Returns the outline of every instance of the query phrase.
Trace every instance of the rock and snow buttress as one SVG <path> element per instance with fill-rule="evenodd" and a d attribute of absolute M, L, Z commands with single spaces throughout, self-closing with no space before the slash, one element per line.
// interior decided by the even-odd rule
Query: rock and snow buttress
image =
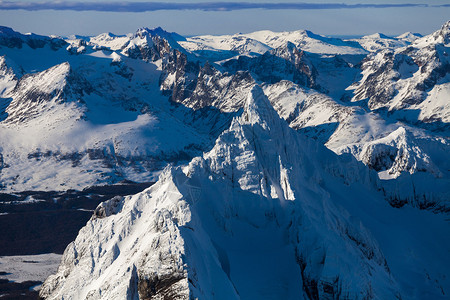
<path fill-rule="evenodd" d="M 194 159 L 184 167 L 166 167 L 155 185 L 137 195 L 111 199 L 98 207 L 92 218 L 66 250 L 57 274 L 50 276 L 42 286 L 40 296 L 46 299 L 321 299 L 423 299 L 424 294 L 434 299 L 444 299 L 450 285 L 450 280 L 446 276 L 449 259 L 447 254 L 449 229 L 444 218 L 437 218 L 431 213 L 410 208 L 401 210 L 389 206 L 377 189 L 378 177 L 350 155 L 338 156 L 316 141 L 305 137 L 292 129 L 279 117 L 260 87 L 254 86 L 250 91 L 242 112 L 218 138 L 212 150 Z M 428 234 L 428 230 L 441 232 L 435 239 Z M 446 247 L 421 247 L 430 243 Z"/>

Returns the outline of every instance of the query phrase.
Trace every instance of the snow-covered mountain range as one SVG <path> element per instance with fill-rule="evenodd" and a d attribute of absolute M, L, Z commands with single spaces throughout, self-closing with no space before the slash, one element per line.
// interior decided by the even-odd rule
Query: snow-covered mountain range
<path fill-rule="evenodd" d="M 408 33 L 392 38 L 379 33 L 348 41 L 303 31 L 277 33 L 268 31 L 224 36 L 202 36 L 186 38 L 159 28 L 143 28 L 122 37 L 107 33 L 94 37 L 50 37 L 21 33 L 0 26 L 0 191 L 10 193 L 29 190 L 68 190 L 129 180 L 138 182 L 157 181 L 155 185 L 139 194 L 102 203 L 74 242 L 68 246 L 57 274 L 48 278 L 40 293 L 47 299 L 138 299 L 267 299 L 308 299 L 361 298 L 444 299 L 450 292 L 449 262 L 450 160 L 450 58 L 450 21 L 428 36 Z"/>

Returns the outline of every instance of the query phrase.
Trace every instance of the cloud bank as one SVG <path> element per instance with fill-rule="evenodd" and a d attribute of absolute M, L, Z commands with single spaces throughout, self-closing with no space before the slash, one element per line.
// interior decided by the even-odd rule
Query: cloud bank
<path fill-rule="evenodd" d="M 255 9 L 278 10 L 282 9 L 309 10 L 332 9 L 380 8 L 413 7 L 429 7 L 432 5 L 407 3 L 399 4 L 366 4 L 322 3 L 275 3 L 235 2 L 202 2 L 180 3 L 154 2 L 118 2 L 114 1 L 96 2 L 51 1 L 43 2 L 26 2 L 0 1 L 0 10 L 26 10 L 30 11 L 45 10 L 59 10 L 82 11 L 117 12 L 143 12 L 165 10 L 191 10 L 214 11 L 228 11 L 250 9 Z M 442 7 L 448 5 L 438 5 Z"/>

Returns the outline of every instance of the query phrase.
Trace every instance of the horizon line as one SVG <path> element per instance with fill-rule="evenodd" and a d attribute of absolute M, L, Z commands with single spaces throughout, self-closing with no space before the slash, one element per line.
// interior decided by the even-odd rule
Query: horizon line
<path fill-rule="evenodd" d="M 190 10 L 213 11 L 228 11 L 254 9 L 275 10 L 291 9 L 300 10 L 317 10 L 334 9 L 389 8 L 416 7 L 421 7 L 425 8 L 434 7 L 450 7 L 450 4 L 431 5 L 427 4 L 408 3 L 388 4 L 364 3 L 347 4 L 341 3 L 310 3 L 306 2 L 288 3 L 246 2 L 195 2 L 191 3 L 143 2 L 116 1 L 100 2 L 89 2 L 79 1 L 75 2 L 59 1 L 35 2 L 32 1 L 24 2 L 0 1 L 0 10 L 25 10 L 29 11 L 50 10 L 88 11 L 109 12 L 135 12 L 133 13 L 166 10 Z"/>

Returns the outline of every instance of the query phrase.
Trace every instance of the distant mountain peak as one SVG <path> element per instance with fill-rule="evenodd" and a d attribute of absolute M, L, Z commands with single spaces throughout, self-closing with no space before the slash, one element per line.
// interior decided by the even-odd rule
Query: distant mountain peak
<path fill-rule="evenodd" d="M 177 42 L 180 41 L 184 41 L 187 39 L 182 36 L 174 32 L 169 32 L 165 30 L 161 27 L 150 28 L 146 27 L 141 27 L 143 28 L 139 28 L 136 32 L 136 35 L 143 35 L 147 34 L 151 36 L 158 36 L 164 38 L 170 42 L 171 41 Z"/>
<path fill-rule="evenodd" d="M 370 39 L 395 39 L 393 38 L 388 36 L 382 33 L 374 33 L 374 34 L 363 36 L 363 38 Z"/>

